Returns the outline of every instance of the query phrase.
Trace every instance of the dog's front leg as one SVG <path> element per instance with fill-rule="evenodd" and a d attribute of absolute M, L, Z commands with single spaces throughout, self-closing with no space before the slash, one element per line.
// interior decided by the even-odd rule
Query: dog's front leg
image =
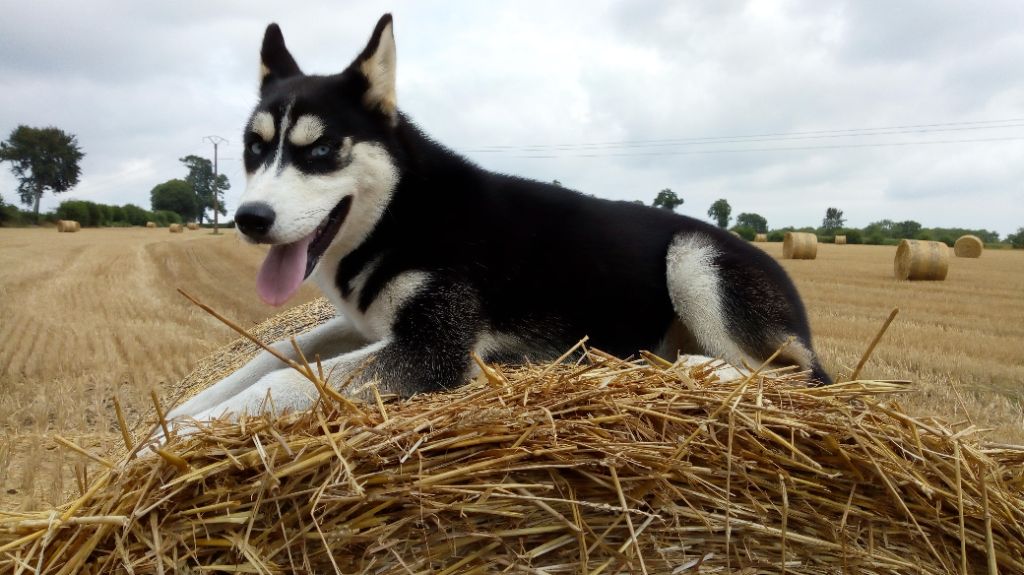
<path fill-rule="evenodd" d="M 169 412 L 167 416 L 168 420 L 187 416 L 202 419 L 201 415 L 237 396 L 283 366 L 281 361 L 266 351 L 262 351 L 244 366 Z M 359 334 L 346 318 L 340 316 L 296 337 L 296 342 L 310 363 L 317 354 L 322 358 L 337 356 L 366 345 L 367 340 Z M 273 343 L 270 347 L 290 359 L 298 360 L 290 340 Z"/>
<path fill-rule="evenodd" d="M 259 381 L 220 403 L 193 416 L 197 420 L 207 420 L 223 416 L 235 418 L 242 414 L 252 415 L 262 413 L 280 414 L 289 411 L 307 410 L 317 400 L 319 392 L 314 384 L 302 374 L 290 367 L 273 371 L 263 377 Z M 390 340 L 382 340 L 357 350 L 321 362 L 328 385 L 337 388 L 344 385 L 352 376 L 357 379 L 351 383 L 352 391 L 346 387 L 345 392 L 351 395 L 353 390 L 372 377 L 372 363 L 367 362 L 390 344 Z"/>

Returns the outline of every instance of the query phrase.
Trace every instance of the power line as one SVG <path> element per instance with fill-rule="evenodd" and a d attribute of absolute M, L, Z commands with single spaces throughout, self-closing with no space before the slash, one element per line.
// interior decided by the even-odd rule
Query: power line
<path fill-rule="evenodd" d="M 935 133 L 1014 128 L 1024 127 L 1024 117 L 1011 119 L 965 122 L 956 122 L 865 128 L 856 128 L 794 132 L 786 132 L 742 135 L 640 140 L 630 140 L 568 144 L 503 145 L 483 146 L 463 151 L 467 153 L 504 153 L 527 152 L 605 150 L 642 148 L 661 148 L 686 146 L 806 140 L 841 138 L 887 136 L 914 133 Z M 894 145 L 889 142 L 869 145 Z M 963 141 L 986 141 L 979 139 Z M 829 146 L 820 146 L 827 150 Z"/>
<path fill-rule="evenodd" d="M 644 152 L 583 153 L 577 154 L 542 154 L 505 156 L 512 158 L 539 159 L 570 158 L 629 157 L 697 155 L 723 154 L 727 153 L 731 154 L 753 152 L 806 151 L 861 148 L 951 144 L 966 143 L 1019 141 L 1024 140 L 1024 135 L 1012 137 L 968 139 L 865 143 L 857 144 L 844 144 L 813 146 L 802 146 L 746 148 L 694 150 L 672 150 Z"/>

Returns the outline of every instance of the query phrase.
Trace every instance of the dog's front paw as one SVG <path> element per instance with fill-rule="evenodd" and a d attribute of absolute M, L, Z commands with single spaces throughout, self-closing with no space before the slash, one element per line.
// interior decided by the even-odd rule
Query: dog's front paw
<path fill-rule="evenodd" d="M 196 420 L 207 420 L 224 417 L 235 420 L 242 415 L 257 415 L 263 413 L 279 414 L 288 411 L 304 410 L 310 407 L 318 397 L 318 390 L 305 376 L 292 369 L 281 369 L 267 374 L 257 382 L 240 393 L 222 402 L 195 415 Z"/>

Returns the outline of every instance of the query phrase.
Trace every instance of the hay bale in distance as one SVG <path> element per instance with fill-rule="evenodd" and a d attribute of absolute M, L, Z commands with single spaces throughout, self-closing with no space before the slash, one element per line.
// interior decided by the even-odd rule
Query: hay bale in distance
<path fill-rule="evenodd" d="M 736 237 L 742 237 L 740 233 L 735 230 L 731 230 L 730 233 L 731 234 Z"/>
<path fill-rule="evenodd" d="M 783 255 L 784 259 L 815 259 L 817 252 L 817 238 L 815 234 L 798 232 L 786 232 L 784 239 L 783 250 Z"/>
<path fill-rule="evenodd" d="M 767 236 L 767 234 L 763 233 L 756 233 L 753 242 L 759 242 L 759 243 L 768 241 Z"/>
<path fill-rule="evenodd" d="M 157 226 L 156 222 L 150 221 L 149 221 L 146 223 L 146 227 L 149 228 L 156 228 Z"/>
<path fill-rule="evenodd" d="M 982 240 L 976 236 L 968 234 L 964 235 L 957 239 L 954 245 L 954 253 L 956 257 L 972 258 L 976 258 L 980 257 L 984 249 L 984 244 Z"/>
<path fill-rule="evenodd" d="M 838 245 L 843 245 L 847 244 L 847 239 L 846 235 L 836 235 L 834 238 L 834 243 Z"/>
<path fill-rule="evenodd" d="M 948 271 L 949 249 L 943 242 L 903 239 L 898 246 L 894 263 L 894 269 L 895 277 L 900 280 L 923 280 L 940 281 L 945 279 Z"/>
<path fill-rule="evenodd" d="M 189 222 L 186 226 L 188 230 L 197 230 L 199 229 L 199 225 L 197 223 L 193 222 Z"/>
<path fill-rule="evenodd" d="M 60 233 L 72 233 L 80 231 L 81 227 L 79 222 L 72 220 L 58 220 L 57 225 L 57 231 Z"/>
<path fill-rule="evenodd" d="M 170 233 L 182 233 L 183 231 L 183 227 L 179 224 L 170 224 L 169 229 Z"/>

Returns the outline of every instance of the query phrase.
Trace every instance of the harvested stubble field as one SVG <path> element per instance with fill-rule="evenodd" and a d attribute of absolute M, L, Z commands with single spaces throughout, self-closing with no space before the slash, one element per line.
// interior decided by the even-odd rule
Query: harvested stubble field
<path fill-rule="evenodd" d="M 30 510 L 62 502 L 84 482 L 81 473 L 95 471 L 84 458 L 55 445 L 53 435 L 61 435 L 97 453 L 115 449 L 121 442 L 111 397 L 117 394 L 131 422 L 149 409 L 151 389 L 164 393 L 205 355 L 234 338 L 234 334 L 175 292 L 180 286 L 245 327 L 277 312 L 259 302 L 252 284 L 264 251 L 240 243 L 230 231 L 218 238 L 205 229 L 172 235 L 163 230 L 132 229 L 84 230 L 78 234 L 58 234 L 52 229 L 0 229 L 0 427 L 0 510 Z M 988 251 L 979 259 L 953 258 L 945 282 L 895 282 L 891 273 L 895 247 L 824 245 L 820 245 L 817 260 L 783 260 L 805 299 L 819 351 L 832 374 L 848 375 L 893 306 L 902 310 L 861 376 L 868 378 L 913 380 L 917 385 L 904 402 L 913 411 L 992 428 L 990 440 L 1024 443 L 1024 418 L 1019 407 L 1024 392 L 1024 252 Z M 317 293 L 306 286 L 291 305 L 307 302 Z M 757 244 L 781 260 L 782 243 Z"/>

